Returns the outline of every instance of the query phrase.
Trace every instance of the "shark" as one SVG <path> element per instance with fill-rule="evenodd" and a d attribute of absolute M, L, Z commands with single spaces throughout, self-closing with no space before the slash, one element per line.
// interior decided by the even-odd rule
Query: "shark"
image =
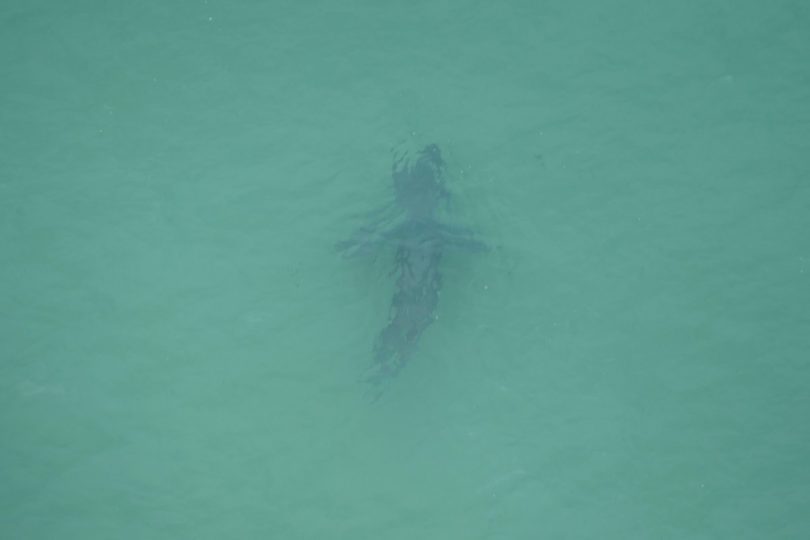
<path fill-rule="evenodd" d="M 360 227 L 351 237 L 336 244 L 336 249 L 347 258 L 375 256 L 384 248 L 389 248 L 393 253 L 394 292 L 391 300 L 388 321 L 376 337 L 373 347 L 373 364 L 367 380 L 377 386 L 397 375 L 412 357 L 422 334 L 437 318 L 436 312 L 442 285 L 441 262 L 449 248 L 472 252 L 485 252 L 490 248 L 469 229 L 440 221 L 439 216 L 441 207 L 451 199 L 445 184 L 444 173 L 446 166 L 439 148 L 436 144 L 428 144 L 412 156 L 406 152 L 395 155 L 391 173 L 393 183 L 394 201 L 369 216 L 369 222 Z"/>

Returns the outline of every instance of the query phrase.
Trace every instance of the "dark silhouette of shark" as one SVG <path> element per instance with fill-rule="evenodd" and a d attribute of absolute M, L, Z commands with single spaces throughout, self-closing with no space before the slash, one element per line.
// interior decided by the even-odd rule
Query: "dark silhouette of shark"
<path fill-rule="evenodd" d="M 369 381 L 377 385 L 397 374 L 409 360 L 421 335 L 435 319 L 441 285 L 440 264 L 446 249 L 453 247 L 471 251 L 484 251 L 488 248 L 468 229 L 443 223 L 438 218 L 440 206 L 449 200 L 450 195 L 444 185 L 443 174 L 445 165 L 439 147 L 431 143 L 418 152 L 414 161 L 404 154 L 395 157 L 392 170 L 395 198 L 393 203 L 371 215 L 371 222 L 357 230 L 351 238 L 336 245 L 337 249 L 349 257 L 377 254 L 382 247 L 391 246 L 395 252 L 396 289 L 391 302 L 389 322 L 378 335 L 373 348 L 374 363 Z"/>

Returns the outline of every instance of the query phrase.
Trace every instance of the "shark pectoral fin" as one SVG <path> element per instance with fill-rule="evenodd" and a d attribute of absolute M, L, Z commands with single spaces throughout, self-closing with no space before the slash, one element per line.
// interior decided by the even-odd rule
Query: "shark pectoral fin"
<path fill-rule="evenodd" d="M 454 239 L 448 242 L 450 245 L 470 252 L 477 253 L 486 252 L 490 251 L 490 247 L 482 241 L 471 238 L 469 239 Z"/>
<path fill-rule="evenodd" d="M 337 242 L 335 245 L 336 250 L 343 253 L 345 258 L 351 258 L 363 256 L 372 255 L 376 252 L 383 241 L 380 234 L 372 227 L 365 227 L 359 229 L 347 240 Z"/>
<path fill-rule="evenodd" d="M 343 241 L 336 244 L 336 250 L 342 253 L 345 258 L 352 258 L 369 256 L 375 254 L 379 247 L 380 243 L 379 241 L 365 241 L 359 242 L 351 240 Z"/>
<path fill-rule="evenodd" d="M 451 225 L 441 224 L 441 228 L 442 236 L 447 245 L 473 252 L 486 252 L 490 249 L 485 243 L 475 238 L 475 233 L 469 228 Z"/>

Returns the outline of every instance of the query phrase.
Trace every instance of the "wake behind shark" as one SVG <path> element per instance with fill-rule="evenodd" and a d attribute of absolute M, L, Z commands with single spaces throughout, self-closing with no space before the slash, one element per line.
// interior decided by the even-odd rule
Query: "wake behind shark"
<path fill-rule="evenodd" d="M 395 198 L 392 204 L 373 214 L 371 222 L 357 230 L 350 239 L 338 243 L 336 247 L 348 257 L 377 254 L 382 247 L 391 246 L 395 252 L 396 285 L 390 308 L 389 322 L 377 336 L 373 349 L 374 362 L 369 382 L 379 384 L 397 374 L 409 360 L 421 335 L 435 319 L 441 285 L 440 263 L 447 248 L 459 248 L 470 251 L 484 251 L 488 248 L 468 229 L 439 222 L 438 215 L 441 204 L 451 197 L 444 184 L 443 173 L 445 165 L 438 146 L 431 144 L 419 151 L 414 162 L 406 154 L 395 158 L 392 170 Z"/>

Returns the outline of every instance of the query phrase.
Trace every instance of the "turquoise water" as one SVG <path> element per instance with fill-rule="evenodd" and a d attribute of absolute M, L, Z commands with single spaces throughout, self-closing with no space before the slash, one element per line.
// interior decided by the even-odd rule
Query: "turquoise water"
<path fill-rule="evenodd" d="M 0 537 L 7 539 L 482 539 L 595 538 L 796 539 L 810 537 L 809 445 L 810 157 L 810 10 L 804 2 L 698 1 L 653 5 L 647 2 L 299 2 L 149 2 L 9 2 L 0 16 L 3 77 L 0 107 L 0 300 Z M 374 261 L 342 260 L 332 247 L 363 222 L 362 214 L 391 201 L 391 149 L 399 145 L 438 143 L 445 153 L 455 221 L 473 226 L 494 249 L 485 255 L 448 254 L 437 322 L 423 335 L 414 358 L 377 403 L 370 403 L 361 380 L 371 361 L 371 344 L 386 320 L 393 286 L 391 253 Z"/>

